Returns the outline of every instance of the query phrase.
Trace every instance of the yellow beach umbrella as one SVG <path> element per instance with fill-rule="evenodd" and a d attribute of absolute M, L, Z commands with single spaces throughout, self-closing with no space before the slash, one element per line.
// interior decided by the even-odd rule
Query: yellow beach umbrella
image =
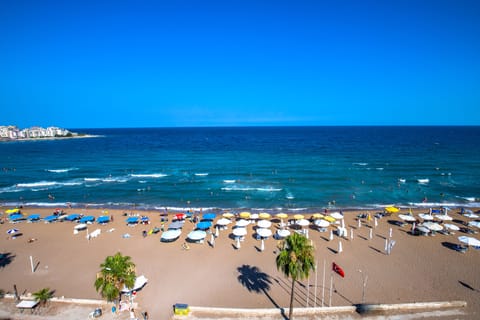
<path fill-rule="evenodd" d="M 335 222 L 336 220 L 336 219 L 330 216 L 325 216 L 323 219 L 331 223 Z"/>
<path fill-rule="evenodd" d="M 296 220 L 304 219 L 304 215 L 300 214 L 295 214 L 294 217 L 295 221 Z"/>
<path fill-rule="evenodd" d="M 262 212 L 264 213 L 260 213 L 259 216 L 259 218 L 264 219 L 268 219 L 272 216 L 268 213 Z"/>
<path fill-rule="evenodd" d="M 17 213 L 21 210 L 17 208 L 13 209 L 9 209 L 5 211 L 5 213 L 9 214 L 16 213 Z"/>
<path fill-rule="evenodd" d="M 251 214 L 252 213 L 248 212 L 244 211 L 246 212 L 241 212 L 239 215 L 240 217 L 246 219 L 250 218 Z"/>
<path fill-rule="evenodd" d="M 284 219 L 288 218 L 288 215 L 285 213 L 280 213 L 276 214 L 276 216 L 277 218 Z"/>
<path fill-rule="evenodd" d="M 311 216 L 315 219 L 320 219 L 324 217 L 324 215 L 320 213 L 315 213 Z"/>
<path fill-rule="evenodd" d="M 224 216 L 222 217 L 229 219 L 234 217 L 234 214 L 232 213 L 228 212 L 221 215 Z"/>
<path fill-rule="evenodd" d="M 400 209 L 392 206 L 388 207 L 386 207 L 385 210 L 387 213 L 396 213 L 400 211 Z"/>

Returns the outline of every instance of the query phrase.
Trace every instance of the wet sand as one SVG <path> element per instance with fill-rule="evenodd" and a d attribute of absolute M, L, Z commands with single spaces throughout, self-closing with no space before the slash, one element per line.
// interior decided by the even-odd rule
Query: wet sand
<path fill-rule="evenodd" d="M 160 225 L 160 211 L 135 212 L 150 217 L 151 225 L 127 226 L 122 211 L 110 210 L 108 214 L 114 216 L 114 222 L 102 226 L 95 223 L 89 226 L 89 232 L 101 228 L 101 236 L 87 241 L 86 231 L 73 234 L 74 222 L 60 222 L 47 224 L 42 221 L 35 223 L 0 224 L 1 252 L 11 257 L 0 266 L 0 288 L 11 293 L 15 283 L 20 293 L 34 292 L 49 286 L 57 297 L 101 299 L 93 285 L 99 266 L 107 256 L 120 252 L 131 257 L 137 268 L 137 274 L 146 276 L 150 281 L 136 296 L 141 311 L 148 311 L 151 319 L 166 319 L 172 314 L 172 304 L 183 303 L 198 306 L 248 308 L 265 308 L 288 307 L 291 281 L 277 271 L 275 263 L 278 241 L 272 238 L 265 241 L 265 250 L 260 252 L 260 241 L 255 239 L 254 225 L 248 226 L 248 234 L 240 249 L 235 249 L 235 242 L 231 237 L 231 225 L 220 233 L 213 247 L 209 245 L 210 234 L 203 244 L 189 243 L 190 250 L 181 249 L 187 235 L 195 226 L 187 220 L 179 240 L 171 243 L 160 243 L 160 233 L 143 237 L 141 232 Z M 349 211 L 344 213 L 346 226 L 354 231 L 354 238 L 328 240 L 329 232 L 322 233 L 310 227 L 309 236 L 315 247 L 319 271 L 297 285 L 295 306 L 321 306 L 324 292 L 323 304 L 328 306 L 330 299 L 331 263 L 335 262 L 345 270 L 345 279 L 333 274 L 332 306 L 346 306 L 362 302 L 363 282 L 366 276 L 365 303 L 392 303 L 464 300 L 468 303 L 464 319 L 480 318 L 480 274 L 478 270 L 480 251 L 470 248 L 465 254 L 449 249 L 449 244 L 459 244 L 457 237 L 464 234 L 458 231 L 454 235 L 414 236 L 409 233 L 411 226 L 398 227 L 392 221 L 400 221 L 396 214 L 378 220 L 378 227 L 364 219 L 360 228 L 355 218 L 360 211 Z M 97 217 L 103 214 L 99 209 L 63 209 L 68 213 L 92 214 Z M 24 208 L 24 215 L 39 213 L 44 217 L 52 213 L 52 209 Z M 392 228 L 392 238 L 396 243 L 389 256 L 385 252 L 385 238 L 389 238 L 389 228 Z M 13 227 L 18 228 L 23 235 L 15 239 L 7 239 L 6 231 Z M 450 216 L 461 221 L 469 221 L 453 209 Z M 36 271 L 31 272 L 30 255 L 34 260 Z M 276 229 L 278 219 L 273 218 L 272 232 Z M 338 241 L 342 242 L 343 252 L 338 253 Z M 327 272 L 323 283 L 324 261 Z M 129 233 L 131 238 L 121 238 L 124 233 Z M 373 237 L 369 239 L 370 227 Z M 30 237 L 37 240 L 29 243 Z M 312 214 L 305 214 L 306 219 Z"/>

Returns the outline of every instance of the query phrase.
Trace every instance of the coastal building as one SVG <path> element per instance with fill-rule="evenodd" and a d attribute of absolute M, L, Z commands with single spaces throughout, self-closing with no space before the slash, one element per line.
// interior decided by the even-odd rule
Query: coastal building
<path fill-rule="evenodd" d="M 65 129 L 51 126 L 46 128 L 36 126 L 24 129 L 20 129 L 16 126 L 9 125 L 11 126 L 0 126 L 0 139 L 3 140 L 31 139 L 49 138 L 62 137 L 69 137 L 77 135 L 77 134 Z"/>

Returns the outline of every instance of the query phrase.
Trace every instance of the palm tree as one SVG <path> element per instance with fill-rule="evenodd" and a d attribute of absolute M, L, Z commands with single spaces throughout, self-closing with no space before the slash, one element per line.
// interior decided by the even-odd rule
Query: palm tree
<path fill-rule="evenodd" d="M 125 286 L 131 289 L 134 285 L 136 277 L 135 272 L 135 264 L 131 261 L 131 257 L 127 256 L 124 256 L 119 252 L 112 256 L 108 256 L 100 266 L 101 270 L 97 275 L 94 285 L 97 291 L 108 301 L 113 301 L 117 304 L 121 297 L 121 291 Z"/>
<path fill-rule="evenodd" d="M 304 236 L 296 233 L 293 233 L 284 240 L 283 247 L 276 258 L 277 269 L 283 272 L 286 277 L 290 277 L 292 279 L 290 303 L 289 314 L 288 318 L 292 320 L 294 295 L 295 282 L 300 279 L 308 278 L 310 271 L 315 269 L 314 247 L 308 243 L 308 239 Z"/>
<path fill-rule="evenodd" d="M 33 293 L 33 297 L 34 296 L 36 301 L 38 301 L 40 306 L 45 306 L 48 302 L 53 296 L 53 292 L 49 289 L 51 288 L 45 288 Z"/>

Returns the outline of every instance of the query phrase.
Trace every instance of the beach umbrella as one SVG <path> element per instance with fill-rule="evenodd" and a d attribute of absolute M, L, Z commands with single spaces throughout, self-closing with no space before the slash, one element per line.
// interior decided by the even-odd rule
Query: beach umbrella
<path fill-rule="evenodd" d="M 447 223 L 443 225 L 445 226 L 444 227 L 450 230 L 457 231 L 461 230 L 460 229 L 457 225 Z"/>
<path fill-rule="evenodd" d="M 472 218 L 479 218 L 479 215 L 472 213 L 468 213 L 464 215 L 465 217 Z"/>
<path fill-rule="evenodd" d="M 325 228 L 329 227 L 330 223 L 327 221 L 323 219 L 318 219 L 314 221 L 314 224 L 317 226 L 321 228 Z"/>
<path fill-rule="evenodd" d="M 97 222 L 98 224 L 102 224 L 110 222 L 110 217 L 108 216 L 101 216 L 97 218 Z"/>
<path fill-rule="evenodd" d="M 14 228 L 7 230 L 7 232 L 5 233 L 10 234 L 14 234 L 18 232 L 19 232 L 19 230 L 15 228 Z"/>
<path fill-rule="evenodd" d="M 288 215 L 285 213 L 279 213 L 275 215 L 277 218 L 284 219 L 288 218 Z"/>
<path fill-rule="evenodd" d="M 296 223 L 298 225 L 302 227 L 308 226 L 311 223 L 307 220 L 302 218 L 302 219 L 297 220 Z"/>
<path fill-rule="evenodd" d="M 21 220 L 25 217 L 21 214 L 12 214 L 9 216 L 9 220 L 11 221 L 15 221 L 13 222 L 20 220 Z"/>
<path fill-rule="evenodd" d="M 250 215 L 250 219 L 255 220 L 259 218 L 259 214 L 254 213 Z"/>
<path fill-rule="evenodd" d="M 180 236 L 182 231 L 179 229 L 170 229 L 162 233 L 161 238 L 161 240 L 166 241 L 171 241 L 176 239 Z"/>
<path fill-rule="evenodd" d="M 442 214 L 444 215 L 438 215 L 434 217 L 437 219 L 443 221 L 452 221 L 453 219 L 452 217 L 446 214 Z"/>
<path fill-rule="evenodd" d="M 290 235 L 290 231 L 285 229 L 281 229 L 277 230 L 277 236 L 281 238 L 284 238 Z"/>
<path fill-rule="evenodd" d="M 393 206 L 388 206 L 390 207 L 386 207 L 385 210 L 388 213 L 396 213 L 400 211 L 400 209 Z"/>
<path fill-rule="evenodd" d="M 249 223 L 249 221 L 242 219 L 241 219 L 237 221 L 235 225 L 235 226 L 240 227 L 246 227 Z"/>
<path fill-rule="evenodd" d="M 324 215 L 320 213 L 314 213 L 312 216 L 313 219 L 320 219 L 324 217 Z"/>
<path fill-rule="evenodd" d="M 232 221 L 226 218 L 222 218 L 218 220 L 217 220 L 216 224 L 220 226 L 226 226 L 232 222 Z"/>
<path fill-rule="evenodd" d="M 268 219 L 272 216 L 268 213 L 262 212 L 264 213 L 260 213 L 259 216 L 259 218 L 264 219 Z"/>
<path fill-rule="evenodd" d="M 172 222 L 168 227 L 168 229 L 181 229 L 184 225 L 184 221 L 177 220 L 177 221 Z"/>
<path fill-rule="evenodd" d="M 415 217 L 411 216 L 412 215 L 399 214 L 398 217 L 403 220 L 409 222 L 414 222 L 416 221 Z"/>
<path fill-rule="evenodd" d="M 138 217 L 134 216 L 132 217 L 128 217 L 126 220 L 127 224 L 133 224 L 138 223 Z M 90 221 L 86 219 L 92 216 L 86 216 L 88 217 L 84 217 L 79 221 L 81 222 L 85 222 Z"/>
<path fill-rule="evenodd" d="M 68 221 L 73 221 L 77 220 L 81 218 L 80 214 L 71 214 L 67 216 L 66 219 Z"/>
<path fill-rule="evenodd" d="M 18 213 L 20 212 L 20 209 L 18 208 L 12 208 L 14 209 L 9 209 L 5 210 L 6 215 L 7 214 L 11 214 Z"/>
<path fill-rule="evenodd" d="M 216 216 L 216 214 L 214 213 L 207 213 L 203 215 L 202 220 L 214 220 Z"/>
<path fill-rule="evenodd" d="M 419 214 L 419 217 L 426 221 L 430 221 L 434 219 L 434 217 L 430 214 Z"/>
<path fill-rule="evenodd" d="M 30 221 L 36 221 L 40 219 L 40 214 L 32 214 L 30 215 L 29 215 L 27 219 Z"/>
<path fill-rule="evenodd" d="M 459 241 L 466 244 L 470 246 L 474 246 L 476 247 L 480 246 L 480 241 L 475 238 L 466 236 L 462 236 L 458 237 L 458 239 Z"/>
<path fill-rule="evenodd" d="M 75 226 L 74 229 L 75 230 L 79 231 L 82 230 L 86 229 L 87 228 L 87 224 L 79 224 Z"/>
<path fill-rule="evenodd" d="M 207 235 L 205 231 L 200 230 L 196 230 L 191 232 L 190 232 L 187 237 L 191 240 L 195 241 L 199 241 L 203 240 L 206 236 Z"/>
<path fill-rule="evenodd" d="M 430 231 L 427 227 L 420 225 L 421 226 L 417 226 L 416 229 L 417 230 L 424 234 L 428 234 Z"/>
<path fill-rule="evenodd" d="M 295 220 L 299 220 L 304 219 L 304 215 L 300 214 L 295 214 L 294 217 Z"/>
<path fill-rule="evenodd" d="M 247 233 L 247 232 L 246 228 L 236 228 L 232 230 L 232 233 L 235 235 L 233 236 L 241 237 L 246 235 Z"/>
<path fill-rule="evenodd" d="M 472 226 L 478 228 L 480 228 L 480 221 L 470 221 L 468 224 L 468 226 Z"/>
<path fill-rule="evenodd" d="M 212 226 L 212 222 L 208 221 L 202 221 L 197 224 L 197 229 L 204 230 L 205 230 L 211 227 Z"/>
<path fill-rule="evenodd" d="M 51 215 L 49 216 L 48 216 L 43 219 L 45 222 L 46 223 L 50 223 L 56 221 L 58 217 L 55 215 Z"/>
<path fill-rule="evenodd" d="M 262 228 L 258 228 L 256 231 L 256 232 L 260 237 L 267 238 L 271 236 L 272 235 L 272 231 L 270 229 Z"/>
<path fill-rule="evenodd" d="M 331 216 L 325 216 L 323 219 L 331 223 L 335 222 L 337 220 Z"/>
<path fill-rule="evenodd" d="M 272 223 L 270 221 L 266 220 L 261 220 L 257 222 L 257 226 L 261 228 L 267 228 L 271 227 Z"/>
<path fill-rule="evenodd" d="M 336 220 L 339 220 L 344 218 L 344 215 L 339 212 L 334 212 L 330 214 L 328 215 Z"/>
<path fill-rule="evenodd" d="M 186 216 L 186 214 L 184 213 L 177 213 L 179 214 L 175 214 L 175 218 L 178 220 L 184 220 Z"/>
<path fill-rule="evenodd" d="M 245 211 L 243 212 L 242 212 L 239 214 L 240 218 L 246 219 L 250 218 L 251 214 L 250 212 Z"/>
<path fill-rule="evenodd" d="M 222 214 L 223 217 L 229 219 L 233 218 L 234 216 L 234 214 L 229 212 Z"/>
<path fill-rule="evenodd" d="M 440 225 L 440 224 L 432 222 L 427 222 L 423 223 L 423 226 L 427 227 L 429 230 L 434 231 L 439 231 L 443 230 L 443 226 Z"/>

